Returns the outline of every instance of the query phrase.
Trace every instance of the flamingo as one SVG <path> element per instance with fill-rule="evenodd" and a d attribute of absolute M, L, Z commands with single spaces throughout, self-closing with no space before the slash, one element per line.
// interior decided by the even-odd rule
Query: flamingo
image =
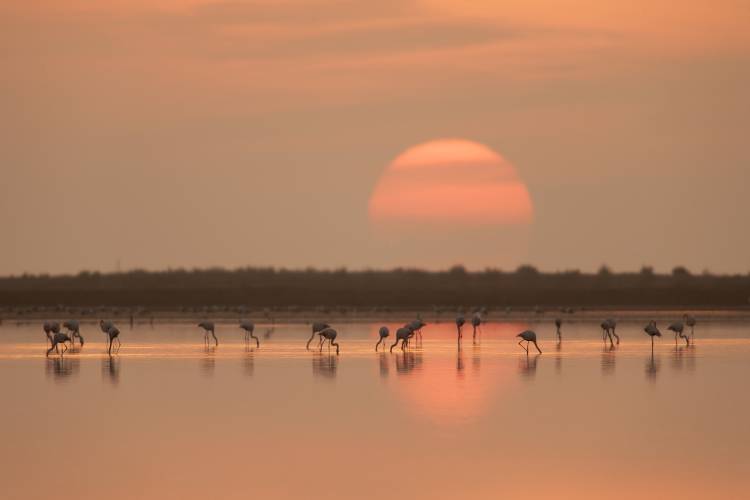
<path fill-rule="evenodd" d="M 71 342 L 71 338 L 67 334 L 59 332 L 55 332 L 51 337 L 51 347 L 46 351 L 46 356 L 49 356 L 50 352 L 58 347 L 58 353 L 59 351 L 58 345 L 61 344 L 63 345 L 64 349 L 60 354 L 61 356 L 66 352 L 68 348 L 65 342 Z"/>
<path fill-rule="evenodd" d="M 376 353 L 378 350 L 378 348 L 381 343 L 389 336 L 389 330 L 386 326 L 382 326 L 379 330 L 379 339 L 377 343 L 376 344 Z"/>
<path fill-rule="evenodd" d="M 209 342 L 208 334 L 210 333 L 213 337 L 215 341 L 215 345 L 218 346 L 218 340 L 215 334 L 215 326 L 213 322 L 208 321 L 204 321 L 196 325 L 204 330 L 204 339 L 206 344 L 210 343 Z"/>
<path fill-rule="evenodd" d="M 603 340 L 606 340 L 608 337 L 612 346 L 613 344 L 612 336 L 616 337 L 618 346 L 620 342 L 619 336 L 615 332 L 617 322 L 613 319 L 609 318 L 603 321 L 600 325 L 603 331 Z"/>
<path fill-rule="evenodd" d="M 245 330 L 245 334 L 244 338 L 245 342 L 249 342 L 249 339 L 252 338 L 256 340 L 256 347 L 259 347 L 259 341 L 258 337 L 254 336 L 254 332 L 255 326 L 253 322 L 246 320 L 242 320 L 244 321 L 240 321 L 239 327 L 244 330 Z"/>
<path fill-rule="evenodd" d="M 76 337 L 80 339 L 80 344 L 82 348 L 85 342 L 83 338 L 80 333 L 80 323 L 76 320 L 68 320 L 63 323 L 63 327 L 68 330 L 71 338 L 72 344 L 74 347 L 75 339 Z"/>
<path fill-rule="evenodd" d="M 332 328 L 328 327 L 319 332 L 319 334 L 324 341 L 320 344 L 320 351 L 322 351 L 322 347 L 325 340 L 329 340 L 329 350 L 331 346 L 335 346 L 337 356 L 339 353 L 339 344 L 335 342 L 337 336 L 337 332 Z"/>
<path fill-rule="evenodd" d="M 120 349 L 121 343 L 119 337 L 120 332 L 118 328 L 113 325 L 108 329 L 107 334 L 109 342 L 108 350 L 108 354 L 112 355 L 111 354 L 114 339 L 115 341 L 116 339 L 118 343 L 116 352 L 119 352 L 119 347 Z"/>
<path fill-rule="evenodd" d="M 517 337 L 520 337 L 521 339 L 518 344 L 523 348 L 524 348 L 528 356 L 529 348 L 529 343 L 533 343 L 540 354 L 543 354 L 537 343 L 537 336 L 535 332 L 530 330 L 526 330 L 518 334 Z M 523 340 L 527 342 L 526 346 L 523 346 L 522 344 Z"/>
<path fill-rule="evenodd" d="M 413 331 L 406 327 L 401 327 L 396 332 L 396 340 L 394 344 L 390 346 L 390 353 L 393 349 L 400 341 L 402 342 L 401 349 L 404 350 L 408 344 L 408 340 L 413 335 Z"/>
<path fill-rule="evenodd" d="M 111 321 L 107 320 L 100 320 L 100 323 L 99 323 L 101 331 L 106 335 L 108 340 L 108 335 L 109 329 L 113 328 L 115 324 Z"/>
<path fill-rule="evenodd" d="M 685 324 L 691 328 L 691 340 L 693 340 L 694 334 L 694 327 L 696 324 L 696 318 L 686 313 L 683 316 L 683 317 Z"/>
<path fill-rule="evenodd" d="M 417 319 L 416 319 L 405 325 L 405 327 L 409 328 L 417 334 L 419 340 L 422 341 L 422 335 L 421 331 L 422 327 L 426 326 L 426 324 L 418 315 Z"/>
<path fill-rule="evenodd" d="M 482 322 L 481 315 L 478 311 L 473 315 L 472 319 L 473 333 L 473 341 L 475 341 L 476 337 L 477 329 L 479 329 L 481 334 L 481 324 Z"/>
<path fill-rule="evenodd" d="M 53 335 L 60 332 L 60 327 L 59 323 L 55 322 L 45 321 L 43 325 L 43 329 L 51 344 L 53 344 Z"/>
<path fill-rule="evenodd" d="M 675 344 L 677 344 L 677 340 L 678 336 L 686 341 L 686 345 L 689 345 L 689 337 L 683 334 L 684 328 L 684 324 L 681 322 L 677 322 L 669 325 L 667 329 L 674 332 L 675 336 Z"/>
<path fill-rule="evenodd" d="M 465 323 L 465 316 L 461 315 L 457 317 L 456 316 L 455 323 L 457 327 L 457 336 L 459 345 L 462 337 L 461 329 Z"/>
<path fill-rule="evenodd" d="M 309 350 L 309 345 L 313 339 L 315 335 L 330 327 L 330 325 L 326 323 L 320 322 L 316 322 L 312 324 L 312 332 L 311 336 L 306 345 L 306 349 Z M 321 335 L 321 340 L 320 345 L 322 346 L 323 341 L 323 337 Z"/>
<path fill-rule="evenodd" d="M 652 353 L 653 355 L 654 339 L 655 336 L 662 337 L 661 333 L 657 327 L 655 321 L 651 320 L 644 328 L 645 333 L 651 337 L 652 347 Z"/>
<path fill-rule="evenodd" d="M 555 320 L 556 332 L 558 338 L 558 342 L 562 341 L 561 340 L 561 331 L 562 321 L 560 318 L 556 318 Z"/>

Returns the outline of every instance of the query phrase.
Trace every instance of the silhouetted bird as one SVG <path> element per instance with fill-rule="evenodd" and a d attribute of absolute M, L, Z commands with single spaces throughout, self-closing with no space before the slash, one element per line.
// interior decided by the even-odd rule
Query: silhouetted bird
<path fill-rule="evenodd" d="M 240 322 L 239 327 L 245 331 L 245 335 L 244 338 L 245 342 L 249 342 L 249 339 L 252 338 L 256 340 L 256 347 L 259 347 L 259 341 L 258 337 L 254 336 L 254 332 L 255 326 L 253 322 L 246 320 Z"/>
<path fill-rule="evenodd" d="M 677 343 L 678 336 L 686 341 L 686 345 L 689 345 L 689 337 L 683 334 L 684 328 L 684 324 L 681 322 L 677 322 L 669 325 L 667 329 L 674 332 L 675 336 L 675 343 Z"/>
<path fill-rule="evenodd" d="M 332 328 L 328 327 L 319 332 L 319 334 L 324 341 L 327 340 L 329 341 L 329 350 L 331 346 L 335 346 L 337 356 L 339 353 L 339 343 L 334 342 L 337 336 L 337 332 Z M 322 350 L 323 343 L 321 343 L 320 350 Z"/>
<path fill-rule="evenodd" d="M 408 344 L 409 339 L 413 333 L 410 329 L 406 327 L 401 327 L 396 332 L 396 340 L 393 345 L 390 346 L 390 353 L 392 350 L 400 341 L 402 342 L 401 349 L 404 350 Z"/>
<path fill-rule="evenodd" d="M 655 321 L 652 320 L 644 327 L 644 331 L 651 337 L 652 347 L 652 351 L 653 353 L 654 341 L 655 336 L 662 337 L 661 333 L 657 327 Z"/>
<path fill-rule="evenodd" d="M 109 329 L 113 327 L 114 327 L 114 323 L 112 321 L 106 320 L 100 320 L 100 328 L 103 333 L 107 336 L 107 341 L 109 340 L 108 333 Z"/>
<path fill-rule="evenodd" d="M 310 338 L 307 342 L 306 347 L 309 351 L 309 345 L 315 336 L 317 334 L 321 334 L 319 333 L 327 328 L 331 328 L 329 324 L 321 322 L 314 322 L 312 325 L 312 333 Z M 320 345 L 322 345 L 324 338 L 322 335 L 319 340 L 321 340 Z"/>
<path fill-rule="evenodd" d="M 693 340 L 694 334 L 694 327 L 696 324 L 696 318 L 686 313 L 683 316 L 683 317 L 685 324 L 691 328 L 691 340 Z"/>
<path fill-rule="evenodd" d="M 117 353 L 121 345 L 121 341 L 119 339 L 120 330 L 115 326 L 113 325 L 108 329 L 107 334 L 109 343 L 108 348 L 108 354 L 111 355 L 113 343 L 116 339 L 117 343 Z"/>
<path fill-rule="evenodd" d="M 459 345 L 462 337 L 462 328 L 465 323 L 465 316 L 461 315 L 457 317 L 456 316 L 455 323 L 457 327 L 457 340 Z"/>
<path fill-rule="evenodd" d="M 376 353 L 378 350 L 378 348 L 380 344 L 384 342 L 385 338 L 389 336 L 389 330 L 386 326 L 382 326 L 379 330 L 379 339 L 377 343 L 376 344 Z M 384 344 L 384 348 L 385 350 L 385 346 Z"/>
<path fill-rule="evenodd" d="M 542 352 L 537 343 L 537 336 L 535 332 L 530 330 L 526 330 L 518 334 L 517 337 L 520 337 L 521 339 L 518 344 L 524 349 L 528 355 L 529 347 L 528 349 L 529 343 L 533 343 L 540 354 L 543 353 Z M 527 342 L 526 346 L 522 345 L 523 340 Z"/>
<path fill-rule="evenodd" d="M 48 356 L 52 350 L 57 349 L 59 353 L 59 344 L 62 344 L 64 349 L 61 354 L 61 356 L 68 350 L 67 346 L 64 342 L 71 342 L 70 337 L 64 333 L 57 332 L 52 335 L 51 344 L 52 344 L 48 351 L 46 352 L 46 356 Z"/>
<path fill-rule="evenodd" d="M 218 346 L 218 340 L 215 334 L 215 326 L 213 322 L 208 321 L 204 321 L 196 325 L 204 330 L 204 340 L 205 344 L 209 344 L 209 336 L 208 338 L 209 332 L 215 341 L 215 345 Z"/>
<path fill-rule="evenodd" d="M 558 341 L 561 341 L 561 331 L 562 321 L 560 318 L 556 318 L 555 320 L 556 332 L 558 339 Z"/>
<path fill-rule="evenodd" d="M 79 338 L 81 347 L 85 344 L 84 338 L 80 335 L 80 323 L 76 320 L 68 320 L 63 323 L 63 327 L 67 329 L 70 335 L 73 347 L 75 343 L 75 338 Z"/>
<path fill-rule="evenodd" d="M 482 322 L 481 315 L 479 312 L 475 312 L 472 318 L 473 336 L 473 340 L 477 339 L 476 338 L 477 329 L 480 329 L 480 334 L 481 332 L 481 324 Z"/>
<path fill-rule="evenodd" d="M 43 325 L 43 329 L 47 337 L 51 344 L 53 344 L 53 335 L 60 332 L 60 327 L 59 323 L 55 322 L 45 321 Z"/>

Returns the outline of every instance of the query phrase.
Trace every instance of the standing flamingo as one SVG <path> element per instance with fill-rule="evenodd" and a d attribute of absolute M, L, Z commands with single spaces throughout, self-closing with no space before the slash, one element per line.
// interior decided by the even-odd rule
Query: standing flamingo
<path fill-rule="evenodd" d="M 204 340 L 207 345 L 209 342 L 208 334 L 210 333 L 213 337 L 215 341 L 215 345 L 218 346 L 218 340 L 215 334 L 215 326 L 213 322 L 208 321 L 204 321 L 196 325 L 204 330 Z"/>
<path fill-rule="evenodd" d="M 103 333 L 108 337 L 106 341 L 110 340 L 108 335 L 109 329 L 113 328 L 115 326 L 113 322 L 108 320 L 100 320 L 100 328 Z"/>
<path fill-rule="evenodd" d="M 530 330 L 526 330 L 518 334 L 517 337 L 520 337 L 521 339 L 518 344 L 524 349 L 528 355 L 529 349 L 529 343 L 533 343 L 540 354 L 543 354 L 537 343 L 537 336 L 535 332 Z M 523 346 L 522 344 L 523 340 L 527 342 L 526 346 Z"/>
<path fill-rule="evenodd" d="M 645 333 L 651 337 L 652 347 L 652 353 L 653 355 L 654 341 L 654 337 L 661 337 L 662 335 L 656 325 L 655 321 L 651 320 L 644 328 Z"/>
<path fill-rule="evenodd" d="M 84 339 L 80 333 L 80 323 L 76 320 L 68 320 L 63 323 L 63 327 L 67 329 L 71 338 L 72 346 L 74 346 L 76 337 L 80 339 L 80 344 L 82 348 L 85 342 Z"/>
<path fill-rule="evenodd" d="M 334 342 L 337 336 L 337 332 L 332 328 L 328 327 L 319 332 L 319 334 L 324 340 L 320 347 L 320 351 L 322 351 L 322 347 L 325 340 L 329 340 L 329 348 L 334 345 L 336 348 L 336 354 L 339 355 L 339 343 Z"/>
<path fill-rule="evenodd" d="M 556 318 L 555 320 L 556 332 L 558 340 L 558 342 L 561 342 L 561 331 L 562 321 L 560 318 Z"/>
<path fill-rule="evenodd" d="M 693 340 L 694 336 L 694 327 L 696 324 L 696 318 L 686 313 L 683 316 L 683 317 L 685 324 L 691 328 L 691 341 Z"/>
<path fill-rule="evenodd" d="M 254 332 L 255 326 L 253 322 L 246 320 L 240 322 L 239 327 L 245 331 L 245 336 L 244 338 L 245 342 L 249 342 L 250 337 L 251 338 L 256 340 L 256 347 L 260 348 L 259 347 L 259 341 L 258 337 L 254 336 Z"/>
<path fill-rule="evenodd" d="M 459 315 L 461 316 L 456 317 L 455 322 L 457 329 L 457 339 L 459 346 L 462 336 L 462 331 L 461 333 L 462 328 L 465 323 L 465 318 L 463 315 Z"/>
<path fill-rule="evenodd" d="M 413 320 L 404 326 L 410 328 L 414 332 L 415 332 L 421 343 L 422 335 L 421 331 L 422 327 L 426 326 L 426 324 L 418 315 L 417 319 Z"/>
<path fill-rule="evenodd" d="M 481 334 L 481 324 L 482 322 L 481 315 L 478 311 L 476 312 L 475 312 L 472 318 L 473 336 L 473 342 L 474 340 L 475 342 L 476 338 L 477 329 L 479 329 Z"/>
<path fill-rule="evenodd" d="M 413 331 L 405 327 L 403 327 L 396 330 L 396 340 L 394 344 L 390 346 L 390 353 L 393 349 L 400 341 L 402 342 L 401 349 L 404 350 L 408 344 L 409 338 L 413 335 Z"/>
<path fill-rule="evenodd" d="M 312 325 L 312 333 L 310 338 L 307 342 L 306 347 L 309 351 L 309 345 L 313 339 L 315 335 L 330 327 L 330 325 L 326 323 L 320 322 L 314 322 Z M 322 335 L 320 338 L 321 340 L 320 345 L 322 345 L 324 338 Z"/>
<path fill-rule="evenodd" d="M 381 343 L 389 336 L 389 330 L 386 326 L 382 326 L 379 330 L 379 339 L 377 343 L 376 344 L 376 353 L 378 350 L 378 348 Z M 385 350 L 385 346 L 384 344 L 384 348 Z"/>

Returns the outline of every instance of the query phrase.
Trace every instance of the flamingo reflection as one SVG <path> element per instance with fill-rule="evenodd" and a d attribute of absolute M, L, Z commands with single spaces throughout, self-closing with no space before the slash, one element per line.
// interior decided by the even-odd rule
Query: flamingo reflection
<path fill-rule="evenodd" d="M 101 360 L 101 369 L 102 379 L 115 385 L 119 384 L 120 368 L 120 360 L 116 357 L 109 355 Z"/>
<path fill-rule="evenodd" d="M 330 379 L 335 378 L 337 374 L 338 358 L 337 356 L 329 354 L 315 353 L 312 358 L 312 363 L 313 375 Z"/>
<path fill-rule="evenodd" d="M 601 363 L 601 370 L 603 374 L 612 374 L 615 368 L 616 354 L 616 347 L 613 345 L 607 346 L 605 345 L 602 350 Z"/>
<path fill-rule="evenodd" d="M 518 362 L 518 366 L 519 372 L 522 377 L 529 378 L 533 378 L 536 373 L 538 360 L 541 354 L 536 354 L 532 356 L 520 357 Z"/>

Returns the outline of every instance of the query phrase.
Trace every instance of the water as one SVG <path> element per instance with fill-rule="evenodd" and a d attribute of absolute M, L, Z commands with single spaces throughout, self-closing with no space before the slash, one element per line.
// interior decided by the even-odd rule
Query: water
<path fill-rule="evenodd" d="M 640 323 L 618 325 L 623 344 L 613 350 L 603 344 L 597 323 L 564 324 L 562 345 L 558 348 L 550 324 L 494 323 L 485 325 L 478 345 L 472 343 L 470 327 L 466 329 L 462 350 L 457 353 L 453 324 L 426 326 L 423 345 L 408 352 L 374 353 L 378 324 L 338 324 L 341 355 L 304 351 L 308 325 L 258 326 L 261 349 L 246 348 L 235 325 L 217 324 L 218 349 L 205 349 L 201 331 L 188 324 L 122 327 L 122 350 L 111 358 L 103 352 L 103 336 L 92 323 L 81 328 L 87 342 L 82 352 L 44 358 L 45 340 L 39 324 L 18 325 L 5 322 L 0 328 L 0 392 L 4 400 L 0 416 L 0 498 L 185 499 L 267 497 L 286 498 L 496 498 L 500 497 L 645 498 L 745 498 L 750 484 L 750 399 L 745 388 L 750 377 L 750 328 L 743 322 L 705 322 L 697 325 L 695 346 L 676 345 L 671 334 L 658 339 L 653 353 Z M 530 327 L 537 330 L 544 355 L 525 355 L 512 336 Z"/>

